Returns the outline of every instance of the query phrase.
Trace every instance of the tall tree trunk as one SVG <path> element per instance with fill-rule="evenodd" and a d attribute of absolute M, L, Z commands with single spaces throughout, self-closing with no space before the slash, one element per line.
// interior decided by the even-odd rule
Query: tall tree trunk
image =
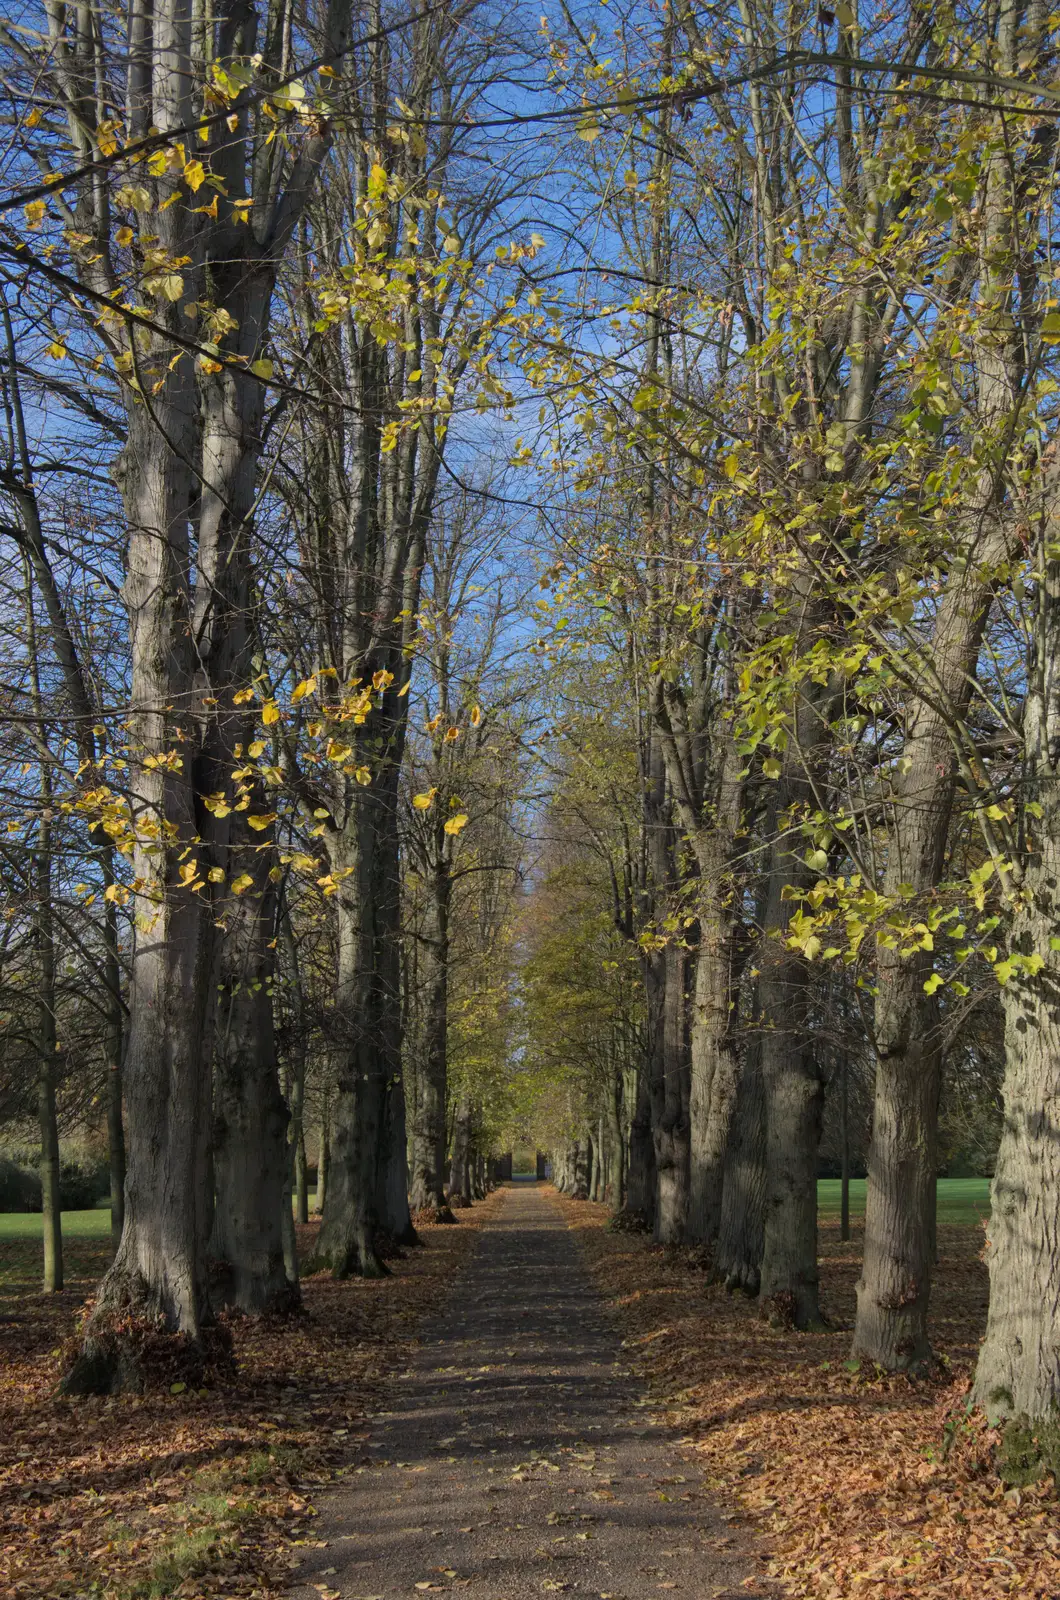
<path fill-rule="evenodd" d="M 1006 1052 L 1003 1128 L 992 1187 L 986 1254 L 991 1283 L 987 1328 L 976 1371 L 974 1397 L 992 1419 L 1025 1416 L 1035 1421 L 1054 1420 L 1060 1407 L 1060 956 L 1050 947 L 1060 915 L 1060 806 L 1057 802 L 1058 780 L 1055 770 L 1039 792 L 1043 813 L 1039 855 L 1029 863 L 1023 883 L 1023 905 L 1016 915 L 1009 948 L 1021 956 L 1045 958 L 1039 973 L 1020 972 L 1003 989 Z M 1055 769 L 1056 733 L 1041 742 L 1042 759 Z M 1060 696 L 1053 687 L 1050 729 L 1060 729 Z M 1060 564 L 1053 562 L 1054 605 L 1060 612 Z M 1048 664 L 1046 676 L 1055 682 L 1059 653 Z M 1054 640 L 1060 645 L 1060 625 L 1053 623 Z"/>
<path fill-rule="evenodd" d="M 409 1202 L 408 1143 L 402 1053 L 400 867 L 397 824 L 399 773 L 404 737 L 403 719 L 391 738 L 391 757 L 384 774 L 373 786 L 372 822 L 375 832 L 373 859 L 375 867 L 374 944 L 374 985 L 375 1037 L 383 1080 L 383 1102 L 378 1155 L 377 1214 L 380 1226 L 398 1245 L 416 1245 L 419 1241 L 411 1216 Z"/>
<path fill-rule="evenodd" d="M 937 1156 L 937 1114 L 941 1083 L 942 1040 L 938 1009 L 923 990 L 931 959 L 902 958 L 893 950 L 879 949 L 874 1031 L 878 1056 L 869 1157 L 863 1266 L 858 1285 L 853 1352 L 891 1371 L 917 1369 L 931 1358 L 927 1319 L 934 1253 Z"/>
<path fill-rule="evenodd" d="M 762 1018 L 761 1057 L 766 1103 L 766 1185 L 760 1303 L 764 1314 L 781 1323 L 803 1329 L 821 1328 L 817 1259 L 817 1158 L 823 1114 L 823 1081 L 816 1057 L 809 1025 L 810 975 L 802 956 L 787 949 L 788 904 L 782 892 L 792 877 L 798 878 L 798 862 L 792 862 L 783 845 L 774 845 L 766 912 L 766 932 L 774 938 L 763 951 L 758 986 Z"/>
<path fill-rule="evenodd" d="M 34 932 L 39 965 L 37 980 L 37 1098 L 41 1153 L 40 1167 L 43 1237 L 43 1288 L 46 1293 L 62 1291 L 64 1281 L 60 1183 L 61 1179 L 55 1076 L 58 1047 L 56 1007 L 56 958 L 52 882 L 52 835 L 53 789 L 48 730 L 44 715 L 36 631 L 33 579 L 29 561 L 24 559 L 25 593 L 25 626 L 33 713 L 41 754 L 37 846 L 32 865 L 35 905 Z"/>
<path fill-rule="evenodd" d="M 108 1157 L 112 1248 L 117 1251 L 124 1224 L 126 1156 L 123 1111 L 122 1058 L 124 1034 L 124 1013 L 122 995 L 117 914 L 113 901 L 107 901 L 105 918 L 105 956 L 104 979 L 107 991 L 107 1010 L 106 1033 Z M 113 882 L 112 851 L 105 852 L 105 888 Z"/>
<path fill-rule="evenodd" d="M 322 1214 L 324 1210 L 328 1186 L 328 1176 L 330 1164 L 330 1088 L 326 1084 L 323 1089 L 319 1133 L 316 1192 L 314 1199 L 314 1209 L 317 1214 Z"/>
<path fill-rule="evenodd" d="M 317 1246 L 317 1263 L 328 1266 L 338 1278 L 355 1273 L 376 1278 L 387 1274 L 376 1248 L 379 1159 L 386 1087 L 385 1070 L 374 1032 L 376 1021 L 373 864 L 374 829 L 367 804 L 359 804 L 342 832 L 331 842 L 330 859 L 333 875 L 343 874 L 336 897 L 337 951 L 336 998 L 330 1020 L 334 1085 L 330 1116 L 331 1133 L 327 1199 Z"/>
<path fill-rule="evenodd" d="M 657 1199 L 654 1236 L 658 1243 L 678 1244 L 684 1241 L 688 1207 L 689 1169 L 689 1072 L 687 1042 L 685 976 L 687 956 L 683 948 L 670 941 L 662 952 L 659 1036 L 653 1054 L 654 1079 L 652 1087 L 654 1152 L 657 1177 Z"/>
<path fill-rule="evenodd" d="M 850 1239 L 850 1142 L 849 1115 L 849 1059 L 844 1051 L 840 1068 L 840 1127 L 841 1149 L 841 1210 L 840 1227 L 841 1241 L 846 1242 Z"/>
<path fill-rule="evenodd" d="M 447 1047 L 450 873 L 440 850 L 428 886 L 424 931 L 419 958 L 419 977 L 425 993 L 424 1043 L 414 1120 L 410 1206 L 415 1211 L 427 1210 L 444 1219 L 447 1209 L 444 1195 L 447 1115 Z"/>
<path fill-rule="evenodd" d="M 465 1207 L 471 1205 L 470 1173 L 469 1169 L 472 1111 L 469 1100 L 464 1095 L 458 1104 L 454 1120 L 452 1146 L 452 1155 L 449 1179 L 448 1204 L 454 1207 Z"/>
<path fill-rule="evenodd" d="M 196 730 L 188 715 L 193 682 L 188 576 L 190 515 L 196 487 L 192 471 L 197 431 L 194 379 L 183 361 L 168 372 L 163 390 L 152 397 L 151 412 L 134 398 L 130 403 L 127 440 L 119 474 L 130 531 L 125 592 L 131 626 L 132 710 L 136 798 L 144 822 L 136 838 L 131 868 L 142 887 L 135 896 L 137 935 L 132 961 L 129 1027 L 124 1069 L 127 1124 L 126 1216 L 120 1246 L 100 1289 L 80 1354 L 66 1380 L 69 1392 L 105 1391 L 141 1381 L 132 1347 L 116 1330 L 143 1316 L 198 1343 L 207 1317 L 206 1250 L 212 1201 L 207 1154 L 210 1119 L 210 1047 L 214 961 L 213 917 L 196 801 Z M 160 847 L 150 829 L 166 840 Z"/>
<path fill-rule="evenodd" d="M 258 853 L 245 834 L 232 851 L 232 870 L 255 879 L 230 909 L 224 951 L 215 1054 L 213 1160 L 215 1195 L 211 1256 L 219 1268 L 219 1299 L 250 1314 L 274 1312 L 298 1302 L 297 1281 L 288 1282 L 289 1253 L 284 1250 L 284 1196 L 289 1194 L 288 1109 L 280 1091 L 273 1024 L 273 935 L 276 927 L 275 898 L 269 878 L 271 852 Z"/>
<path fill-rule="evenodd" d="M 651 1093 L 646 1062 L 640 1062 L 637 1068 L 635 1098 L 629 1134 L 623 1215 L 640 1220 L 647 1227 L 651 1227 L 654 1220 L 656 1184 L 654 1146 L 651 1122 Z"/>
<path fill-rule="evenodd" d="M 1054 443 L 1046 457 L 1034 556 L 1041 576 L 1028 657 L 1023 722 L 1023 800 L 1028 809 L 1023 816 L 1022 880 L 1009 938 L 1008 977 L 1002 992 L 1005 1026 L 1004 1124 L 994 1174 L 986 1253 L 990 1279 L 990 1300 L 986 1336 L 979 1355 L 973 1395 L 991 1417 L 1027 1416 L 1034 1422 L 1055 1420 L 1060 1406 L 1060 954 L 1055 947 L 1060 905 L 1060 563 L 1057 559 L 1057 532 L 1060 521 L 1060 468 Z"/>
<path fill-rule="evenodd" d="M 761 1034 L 756 1030 L 745 1042 L 743 1065 L 738 1084 L 732 1136 L 725 1167 L 720 1225 L 714 1267 L 727 1288 L 755 1295 L 759 1294 L 764 1237 L 765 1163 L 765 1101 L 761 1062 Z"/>
<path fill-rule="evenodd" d="M 724 1171 L 736 1101 L 740 1067 L 738 1042 L 733 1027 L 735 999 L 733 932 L 730 913 L 723 905 L 700 911 L 698 948 L 696 952 L 690 1051 L 691 1061 L 689 1109 L 690 1145 L 689 1205 L 686 1238 L 699 1244 L 714 1245 L 719 1230 Z M 715 880 L 706 883 L 720 898 L 725 896 L 721 885 Z"/>
<path fill-rule="evenodd" d="M 293 1196 L 294 1210 L 297 1222 L 303 1226 L 309 1223 L 308 1166 L 305 1142 L 304 1130 L 299 1126 L 297 1139 L 291 1138 L 294 1159 L 293 1188 Z M 301 1106 L 297 1116 L 301 1119 Z M 295 1115 L 292 1109 L 292 1121 Z"/>

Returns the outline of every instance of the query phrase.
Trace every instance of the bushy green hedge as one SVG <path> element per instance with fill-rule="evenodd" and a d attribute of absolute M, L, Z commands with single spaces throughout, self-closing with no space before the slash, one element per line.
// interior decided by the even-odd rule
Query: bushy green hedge
<path fill-rule="evenodd" d="M 60 1173 L 60 1205 L 63 1210 L 86 1210 L 94 1208 L 99 1202 L 109 1197 L 109 1173 L 106 1165 L 98 1164 L 90 1166 L 73 1163 L 63 1163 Z M 40 1211 L 42 1203 L 39 1172 L 23 1162 L 0 1156 L 0 1212 Z"/>
<path fill-rule="evenodd" d="M 26 1170 L 7 1158 L 0 1155 L 0 1212 L 41 1211 L 41 1184 L 37 1174 Z"/>

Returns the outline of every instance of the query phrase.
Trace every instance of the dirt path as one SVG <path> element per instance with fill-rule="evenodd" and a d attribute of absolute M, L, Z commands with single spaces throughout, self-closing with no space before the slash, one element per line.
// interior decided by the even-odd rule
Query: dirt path
<path fill-rule="evenodd" d="M 338 1593 L 345 1600 L 388 1600 L 453 1589 L 468 1600 L 523 1600 L 531 1594 L 558 1592 L 623 1600 L 674 1592 L 701 1600 L 741 1599 L 762 1590 L 742 1585 L 757 1564 L 698 1486 L 698 1474 L 651 1424 L 639 1385 L 625 1373 L 618 1342 L 550 1192 L 529 1183 L 508 1190 L 436 1321 L 427 1329 L 413 1364 L 394 1384 L 395 1409 L 376 1417 L 364 1466 L 323 1504 L 317 1531 L 323 1546 L 310 1552 L 293 1579 L 296 1595 L 312 1600 Z"/>

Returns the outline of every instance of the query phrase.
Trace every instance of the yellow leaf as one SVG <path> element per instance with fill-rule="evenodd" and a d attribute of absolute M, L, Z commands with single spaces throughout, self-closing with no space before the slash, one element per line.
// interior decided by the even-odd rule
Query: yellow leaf
<path fill-rule="evenodd" d="M 263 754 L 266 748 L 265 742 L 261 740 L 255 740 L 248 746 L 248 753 L 250 757 L 256 758 Z"/>
<path fill-rule="evenodd" d="M 260 379 L 266 381 L 272 378 L 274 370 L 274 364 L 271 360 L 265 359 L 259 359 L 252 363 L 249 369 L 251 373 Z"/>
<path fill-rule="evenodd" d="M 205 180 L 206 172 L 202 162 L 198 160 L 189 161 L 184 167 L 183 172 L 184 180 L 193 193 L 197 192 Z"/>
<path fill-rule="evenodd" d="M 480 725 L 482 718 L 482 712 L 480 706 L 476 704 L 472 710 L 470 719 L 472 727 L 476 728 Z"/>
<path fill-rule="evenodd" d="M 249 826 L 257 831 L 262 831 L 269 826 L 276 820 L 276 812 L 262 814 L 250 815 L 246 818 Z"/>
<path fill-rule="evenodd" d="M 417 794 L 413 798 L 412 803 L 415 808 L 422 811 L 429 809 L 437 792 L 434 787 L 428 791 Z"/>
<path fill-rule="evenodd" d="M 215 883 L 223 882 L 225 875 L 224 870 L 219 867 L 215 867 L 209 870 L 208 877 L 209 881 Z"/>
<path fill-rule="evenodd" d="M 138 213 L 150 213 L 153 208 L 153 201 L 149 192 L 143 186 L 125 186 L 117 191 L 115 198 L 117 203 L 126 208 L 134 210 Z"/>
<path fill-rule="evenodd" d="M 134 232 L 132 228 L 126 224 L 117 229 L 115 236 L 115 240 L 119 247 L 125 248 L 132 243 L 134 236 Z"/>
<path fill-rule="evenodd" d="M 261 717 L 262 721 L 266 726 L 274 724 L 278 722 L 280 718 L 280 711 L 275 701 L 271 700 L 263 705 Z"/>
<path fill-rule="evenodd" d="M 65 346 L 57 340 L 49 344 L 46 349 L 46 353 L 55 360 L 62 360 L 66 358 L 68 352 Z"/>
<path fill-rule="evenodd" d="M 41 227 L 46 211 L 46 203 L 42 200 L 35 200 L 25 205 L 24 214 L 28 225 L 32 230 Z"/>
<path fill-rule="evenodd" d="M 444 738 L 446 742 L 453 742 L 459 738 L 460 734 L 459 728 L 455 726 L 450 726 L 446 731 Z"/>
<path fill-rule="evenodd" d="M 389 686 L 394 680 L 394 674 L 384 669 L 376 672 L 373 676 L 373 688 L 377 691 L 381 691 Z"/>
<path fill-rule="evenodd" d="M 245 688 L 233 694 L 233 703 L 238 706 L 249 703 L 254 697 L 254 690 L 251 688 Z"/>
<path fill-rule="evenodd" d="M 371 770 L 366 766 L 360 766 L 355 770 L 354 775 L 357 782 L 362 785 L 366 786 L 371 783 Z"/>
<path fill-rule="evenodd" d="M 25 120 L 25 125 L 31 129 L 36 127 L 42 122 L 42 112 L 38 109 L 34 108 L 28 114 Z"/>
<path fill-rule="evenodd" d="M 296 686 L 292 694 L 292 702 L 297 702 L 315 692 L 317 687 L 317 680 L 314 675 L 306 680 L 304 680 Z"/>
<path fill-rule="evenodd" d="M 445 833 L 451 835 L 455 835 L 459 834 L 469 821 L 468 815 L 464 813 L 460 813 L 447 820 L 444 826 Z"/>
<path fill-rule="evenodd" d="M 765 775 L 770 778 L 779 778 L 782 770 L 781 763 L 774 758 L 768 758 L 763 763 L 763 771 Z"/>
<path fill-rule="evenodd" d="M 251 875 L 243 873 L 231 883 L 231 890 L 233 894 L 240 895 L 248 888 L 252 886 L 253 882 Z"/>

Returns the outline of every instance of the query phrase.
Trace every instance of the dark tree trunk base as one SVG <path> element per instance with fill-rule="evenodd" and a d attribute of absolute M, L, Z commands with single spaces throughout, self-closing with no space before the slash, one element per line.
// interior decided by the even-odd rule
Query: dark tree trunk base
<path fill-rule="evenodd" d="M 448 1200 L 449 1207 L 454 1210 L 459 1209 L 470 1209 L 472 1205 L 472 1201 L 458 1193 L 450 1196 Z"/>
<path fill-rule="evenodd" d="M 793 1331 L 819 1333 L 831 1331 L 830 1326 L 816 1307 L 800 1307 L 795 1294 L 789 1291 L 780 1291 L 760 1303 L 760 1315 L 772 1328 Z"/>
<path fill-rule="evenodd" d="M 457 1220 L 452 1211 L 449 1204 L 429 1205 L 420 1208 L 414 1212 L 412 1218 L 414 1226 L 439 1225 L 457 1224 Z"/>
<path fill-rule="evenodd" d="M 273 1281 L 266 1283 L 243 1284 L 241 1293 L 236 1292 L 236 1272 L 229 1262 L 211 1261 L 209 1271 L 209 1291 L 211 1304 L 215 1311 L 255 1318 L 261 1317 L 278 1318 L 300 1314 L 303 1308 L 299 1284 L 286 1280 L 278 1288 Z"/>
<path fill-rule="evenodd" d="M 70 1365 L 60 1385 L 60 1393 L 71 1396 L 141 1394 L 152 1390 L 169 1389 L 177 1382 L 189 1388 L 200 1388 L 211 1381 L 228 1378 L 234 1373 L 233 1340 L 229 1328 L 215 1322 L 205 1326 L 198 1340 L 183 1334 L 166 1332 L 158 1320 L 118 1314 L 94 1314 L 82 1342 L 69 1348 Z"/>
<path fill-rule="evenodd" d="M 724 1286 L 730 1292 L 741 1292 L 751 1297 L 757 1297 L 760 1289 L 760 1269 L 756 1263 L 743 1263 L 729 1268 L 724 1277 Z"/>
<path fill-rule="evenodd" d="M 608 1232 L 636 1234 L 652 1232 L 653 1222 L 651 1218 L 646 1212 L 624 1208 L 613 1216 L 607 1225 Z"/>

